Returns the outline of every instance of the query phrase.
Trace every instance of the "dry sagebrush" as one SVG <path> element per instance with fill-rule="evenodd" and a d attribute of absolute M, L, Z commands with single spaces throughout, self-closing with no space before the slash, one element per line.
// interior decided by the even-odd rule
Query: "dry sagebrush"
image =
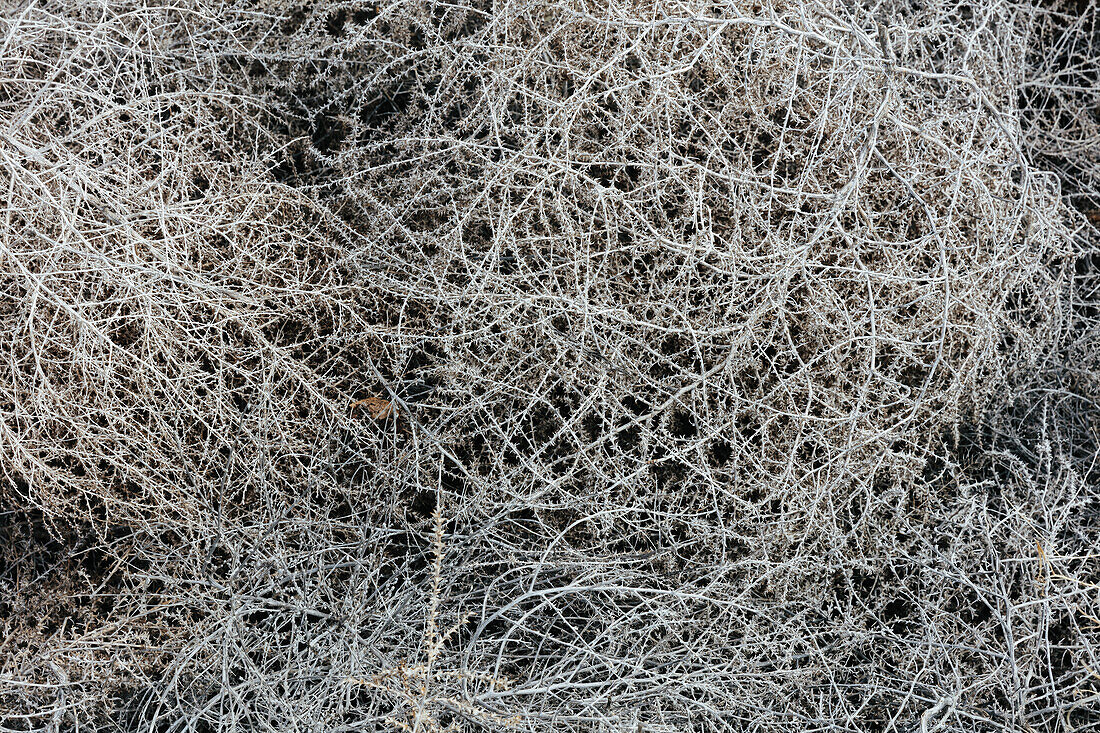
<path fill-rule="evenodd" d="M 850 8 L 846 3 L 454 4 L 424 1 L 185 11 L 116 6 L 72 12 L 31 7 L 6 19 L 4 106 L 6 337 L 3 417 L 9 635 L 0 679 L 15 730 L 73 726 L 141 730 L 1078 730 L 1097 723 L 1097 509 L 1093 325 L 1086 277 L 1088 228 L 1062 197 L 1051 156 L 1072 108 L 1074 185 L 1087 191 L 1095 148 L 1083 79 L 1095 79 L 1094 9 L 1076 17 L 1005 3 Z M 29 617 L 63 595 L 75 623 Z"/>
<path fill-rule="evenodd" d="M 181 609 L 173 593 L 158 594 L 156 575 L 182 561 L 208 568 L 216 558 L 223 526 L 334 484 L 334 471 L 318 470 L 326 436 L 347 418 L 342 362 L 362 341 L 346 323 L 356 317 L 338 268 L 340 241 L 314 206 L 271 176 L 263 151 L 274 144 L 257 125 L 253 101 L 237 98 L 218 80 L 217 58 L 202 49 L 223 43 L 231 28 L 193 11 L 88 4 L 85 8 L 29 6 L 5 15 L 0 107 L 0 162 L 4 179 L 3 238 L 0 244 L 0 423 L 3 530 L 12 567 L 5 576 L 4 702 L 53 693 L 57 679 L 83 678 L 80 691 L 58 690 L 60 703 L 111 690 L 112 679 L 157 674 L 158 658 L 175 650 L 205 611 Z M 62 548 L 43 553 L 45 533 Z M 68 714 L 76 720 L 89 711 L 77 706 Z M 334 343 L 322 334 L 350 333 Z"/>

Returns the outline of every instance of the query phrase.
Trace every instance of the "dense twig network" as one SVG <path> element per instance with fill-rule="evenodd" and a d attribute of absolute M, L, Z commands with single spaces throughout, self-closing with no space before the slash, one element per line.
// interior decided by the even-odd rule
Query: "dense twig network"
<path fill-rule="evenodd" d="M 295 731 L 866 731 L 1082 730 L 1100 724 L 1100 514 L 1095 250 L 1100 207 L 1097 8 L 1004 3 L 680 2 L 340 2 L 301 6 L 272 1 L 189 9 L 145 3 L 31 4 L 3 12 L 0 141 L 5 221 L 0 258 L 0 537 L 0 730 Z"/>

